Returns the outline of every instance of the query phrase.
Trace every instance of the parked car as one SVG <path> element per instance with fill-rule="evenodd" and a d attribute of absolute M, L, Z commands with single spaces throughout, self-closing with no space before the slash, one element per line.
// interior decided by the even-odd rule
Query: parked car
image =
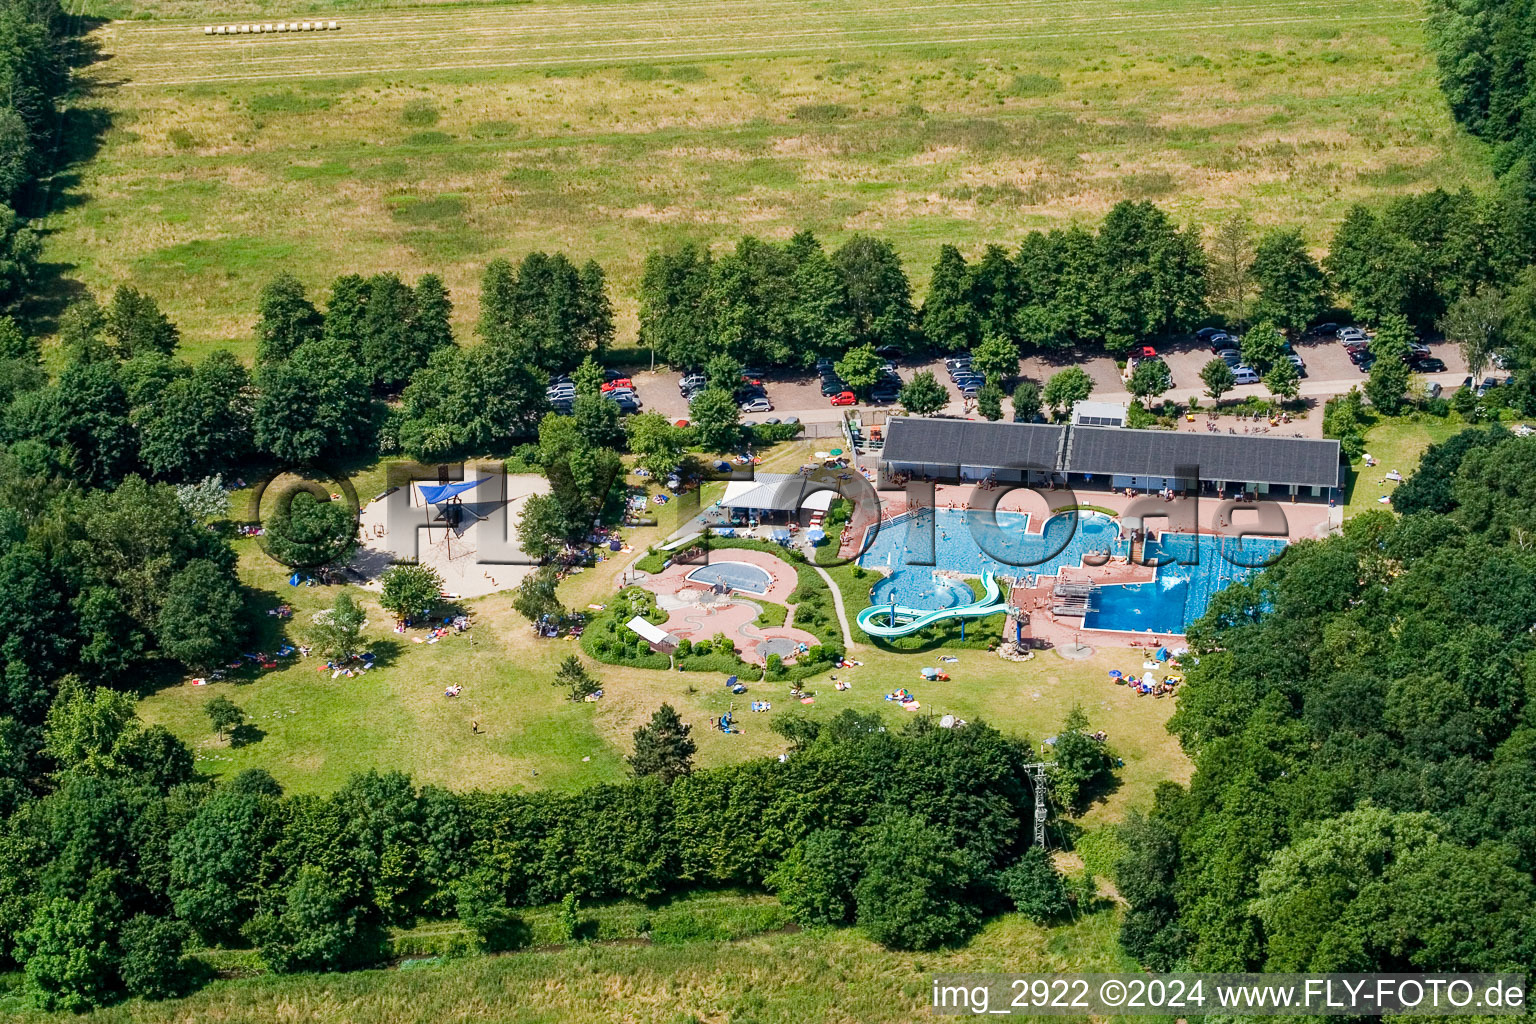
<path fill-rule="evenodd" d="M 1357 361 L 1352 354 L 1352 360 L 1354 360 L 1357 367 L 1362 373 L 1369 373 L 1376 360 L 1376 356 L 1367 351 L 1363 351 Z"/>
<path fill-rule="evenodd" d="M 765 397 L 757 397 L 741 403 L 739 407 L 741 412 L 746 413 L 768 412 L 773 409 L 772 403 Z"/>
<path fill-rule="evenodd" d="M 604 372 L 604 379 L 607 381 L 613 381 L 623 379 L 628 379 L 628 374 L 624 371 L 611 368 L 607 368 Z"/>
<path fill-rule="evenodd" d="M 883 345 L 875 349 L 875 354 L 885 359 L 892 360 L 898 360 L 905 354 L 901 347 L 894 345 Z"/>
<path fill-rule="evenodd" d="M 846 384 L 839 378 L 834 377 L 829 379 L 823 380 L 820 391 L 823 396 L 831 396 L 836 395 L 846 390 Z"/>
<path fill-rule="evenodd" d="M 1423 356 L 1411 361 L 1412 368 L 1418 373 L 1435 373 L 1444 372 L 1447 368 L 1443 360 L 1432 356 Z"/>
<path fill-rule="evenodd" d="M 1236 348 L 1223 348 L 1214 354 L 1223 361 L 1230 367 L 1235 367 L 1241 364 L 1241 354 Z"/>
<path fill-rule="evenodd" d="M 1348 343 L 1354 341 L 1367 341 L 1367 334 L 1359 328 L 1351 326 L 1342 328 L 1337 331 L 1337 339 L 1342 343 Z"/>
<path fill-rule="evenodd" d="M 1431 399 L 1435 399 L 1440 398 L 1443 392 L 1443 388 L 1441 384 L 1437 382 L 1431 382 L 1426 388 L 1426 396 Z"/>
<path fill-rule="evenodd" d="M 1490 354 L 1489 359 L 1490 364 L 1495 368 L 1501 370 L 1506 370 L 1510 368 L 1508 359 L 1504 353 L 1496 351 Z"/>
<path fill-rule="evenodd" d="M 1315 337 L 1328 337 L 1337 335 L 1340 329 L 1340 325 L 1332 322 L 1328 322 L 1316 325 L 1309 329 L 1308 334 Z"/>
<path fill-rule="evenodd" d="M 1347 349 L 1348 356 L 1351 362 L 1358 366 L 1362 361 L 1372 357 L 1367 346 L 1354 346 Z"/>
<path fill-rule="evenodd" d="M 961 382 L 957 382 L 957 389 L 964 395 L 969 396 L 973 396 L 979 392 L 984 385 L 985 382 L 983 378 L 978 377 L 965 380 Z"/>
<path fill-rule="evenodd" d="M 849 406 L 854 405 L 856 401 L 856 397 L 853 392 L 845 390 L 839 393 L 832 395 L 830 399 L 830 404 L 834 406 Z"/>
<path fill-rule="evenodd" d="M 629 378 L 619 378 L 619 379 L 607 382 L 601 385 L 601 392 L 607 392 L 620 388 L 633 390 L 633 381 Z"/>
<path fill-rule="evenodd" d="M 962 356 L 947 357 L 945 361 L 946 369 L 953 373 L 956 369 L 971 367 L 973 362 L 972 357 L 966 355 Z"/>
<path fill-rule="evenodd" d="M 701 374 L 689 374 L 681 378 L 679 382 L 679 387 L 680 391 L 684 391 L 701 389 L 707 386 L 707 379 Z"/>
<path fill-rule="evenodd" d="M 1214 327 L 1205 327 L 1198 330 L 1195 335 L 1196 339 L 1205 343 L 1210 343 L 1217 335 L 1226 333 L 1222 328 Z"/>
<path fill-rule="evenodd" d="M 1131 357 L 1137 359 L 1153 359 L 1158 358 L 1158 354 L 1154 347 L 1149 345 L 1144 345 L 1133 348 L 1131 353 Z"/>
<path fill-rule="evenodd" d="M 895 402 L 898 396 L 899 392 L 895 390 L 877 388 L 871 392 L 870 398 L 870 402 L 874 404 L 889 404 Z"/>
<path fill-rule="evenodd" d="M 792 425 L 799 424 L 801 420 L 796 416 L 790 416 L 783 419 L 783 423 L 787 425 Z"/>
<path fill-rule="evenodd" d="M 1223 350 L 1231 347 L 1235 344 L 1231 336 L 1225 333 L 1218 333 L 1209 339 L 1212 353 L 1218 353 Z"/>
<path fill-rule="evenodd" d="M 1233 372 L 1234 382 L 1239 385 L 1255 384 L 1260 383 L 1261 377 L 1253 368 L 1240 364 L 1232 368 Z"/>
<path fill-rule="evenodd" d="M 778 425 L 782 421 L 775 417 L 770 417 L 763 421 L 764 425 Z"/>
<path fill-rule="evenodd" d="M 550 400 L 565 399 L 574 400 L 576 393 L 575 389 L 573 385 L 561 385 L 547 390 L 546 395 Z"/>
<path fill-rule="evenodd" d="M 1299 355 L 1293 352 L 1288 352 L 1287 358 L 1297 370 L 1299 376 L 1305 377 L 1307 372 L 1305 363 Z"/>

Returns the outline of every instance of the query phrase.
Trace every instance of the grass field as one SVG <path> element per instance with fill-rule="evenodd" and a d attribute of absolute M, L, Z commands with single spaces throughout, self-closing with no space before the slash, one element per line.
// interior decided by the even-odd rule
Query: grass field
<path fill-rule="evenodd" d="M 674 238 L 729 241 L 748 230 L 778 239 L 807 226 L 834 244 L 859 230 L 892 238 L 920 286 L 940 244 L 1013 243 L 1028 229 L 1095 218 L 1120 198 L 1155 199 L 1181 220 L 1208 224 L 1239 208 L 1261 224 L 1300 223 L 1319 244 L 1350 202 L 1394 191 L 1483 182 L 1477 154 L 1454 132 L 1425 56 L 1418 19 L 1397 0 L 1103 0 L 936 0 L 929 2 L 594 0 L 499 6 L 309 4 L 342 20 L 339 33 L 207 39 L 202 23 L 301 13 L 268 0 L 208 5 L 152 0 L 107 12 L 178 19 L 108 22 L 94 33 L 103 58 L 87 71 L 82 121 L 102 125 L 94 158 L 72 169 L 47 222 L 47 260 L 97 291 L 131 280 L 161 297 L 194 353 L 218 342 L 249 354 L 255 291 L 281 268 L 319 289 L 341 272 L 443 273 L 467 336 L 481 270 L 490 257 L 543 247 L 601 260 L 610 270 L 623 340 L 633 339 L 636 277 L 645 250 Z"/>
<path fill-rule="evenodd" d="M 90 1019 L 105 1024 L 269 1024 L 274 1021 L 324 1021 L 339 1024 L 598 1024 L 686 1024 L 705 1021 L 762 1024 L 893 1024 L 926 1018 L 933 974 L 967 972 L 1129 971 L 1135 968 L 1115 946 L 1119 914 L 1106 909 L 1059 928 L 1041 929 L 1013 914 L 998 918 L 962 949 L 918 954 L 883 951 L 852 930 L 769 935 L 728 943 L 697 942 L 678 945 L 601 945 L 453 961 L 411 970 L 217 981 L 188 999 L 157 1004 L 136 1002 L 94 1013 Z M 10 1019 L 22 1024 L 65 1020 L 64 1016 L 29 1013 L 19 1007 Z"/>

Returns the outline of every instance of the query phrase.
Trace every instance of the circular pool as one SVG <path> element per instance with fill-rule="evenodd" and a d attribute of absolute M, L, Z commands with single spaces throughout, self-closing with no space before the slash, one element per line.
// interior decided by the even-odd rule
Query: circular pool
<path fill-rule="evenodd" d="M 935 576 L 931 570 L 907 568 L 899 570 L 875 584 L 871 600 L 872 605 L 891 605 L 922 610 L 938 610 L 968 604 L 975 600 L 974 592 L 963 581 Z"/>

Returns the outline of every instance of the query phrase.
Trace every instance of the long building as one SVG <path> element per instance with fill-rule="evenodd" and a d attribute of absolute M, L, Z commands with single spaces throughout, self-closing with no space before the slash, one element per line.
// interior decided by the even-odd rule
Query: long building
<path fill-rule="evenodd" d="M 1290 438 L 1260 434 L 1198 433 L 1078 425 L 1057 425 L 898 417 L 886 423 L 881 470 L 882 483 L 888 486 L 897 475 L 941 481 L 977 481 L 989 478 L 1004 482 L 1106 489 L 1171 490 L 1216 495 L 1283 495 L 1320 500 L 1337 499 L 1344 474 L 1338 441 Z"/>

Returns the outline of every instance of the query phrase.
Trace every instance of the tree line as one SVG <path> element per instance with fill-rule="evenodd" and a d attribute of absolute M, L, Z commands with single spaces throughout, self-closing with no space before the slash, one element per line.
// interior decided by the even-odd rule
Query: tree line
<path fill-rule="evenodd" d="M 184 993 L 209 973 L 188 951 L 196 944 L 253 945 L 265 968 L 277 972 L 337 970 L 380 963 L 389 956 L 388 930 L 428 918 L 458 918 L 487 949 L 508 948 L 522 942 L 519 908 L 568 900 L 649 899 L 691 887 L 743 887 L 774 892 L 808 925 L 857 922 L 878 940 L 896 948 L 927 948 L 967 937 L 985 915 L 1019 906 L 1046 917 L 1067 911 L 1062 882 L 1043 856 L 1026 854 L 1033 803 L 1022 766 L 1035 758 L 1029 745 L 979 723 L 948 730 L 925 718 L 888 732 L 877 717 L 847 712 L 823 724 L 796 718 L 784 728 L 794 741 L 790 756 L 695 772 L 688 765 L 687 727 L 664 713 L 637 734 L 634 780 L 569 794 L 455 793 L 394 773 L 357 775 L 330 796 L 288 795 L 265 771 L 249 770 L 217 784 L 194 773 L 190 750 L 162 732 L 138 725 L 128 696 L 72 683 L 49 714 L 43 731 L 47 770 L 36 777 L 40 792 L 12 803 L 0 833 L 0 962 L 21 966 L 28 990 L 47 1007 L 81 1010 L 134 995 L 157 998 Z"/>
<path fill-rule="evenodd" d="M 1434 447 L 1393 500 L 1401 517 L 1385 511 L 1356 516 L 1339 536 L 1294 544 L 1285 558 L 1255 578 L 1219 593 L 1188 639 L 1196 657 L 1170 726 L 1196 765 L 1188 786 L 1162 786 L 1152 811 L 1123 830 L 1130 852 L 1118 869 L 1120 892 L 1132 903 L 1121 934 L 1128 951 L 1150 966 L 1222 971 L 1530 971 L 1536 964 L 1536 938 L 1524 923 L 1536 912 L 1536 834 L 1528 810 L 1536 796 L 1536 721 L 1533 717 L 1533 642 L 1527 610 L 1536 599 L 1536 565 L 1524 541 L 1536 523 L 1536 440 L 1495 430 L 1470 430 Z"/>

